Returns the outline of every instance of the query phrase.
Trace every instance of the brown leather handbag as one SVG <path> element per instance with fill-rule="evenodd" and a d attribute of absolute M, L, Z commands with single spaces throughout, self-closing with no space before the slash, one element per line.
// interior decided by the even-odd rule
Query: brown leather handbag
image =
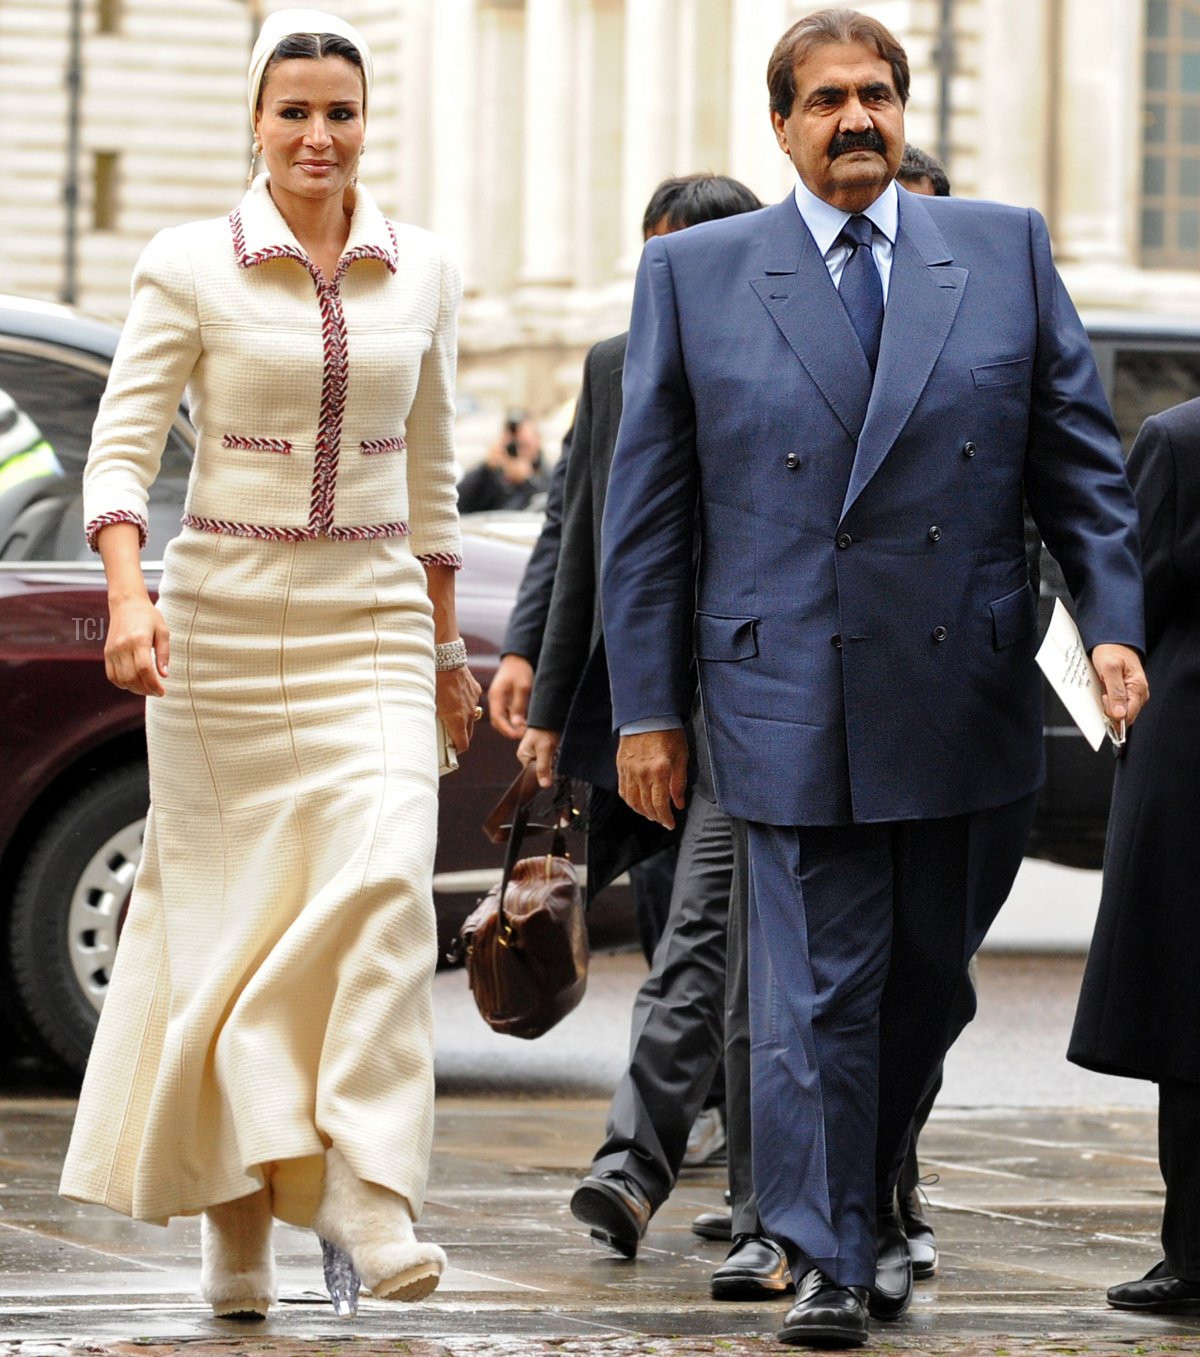
<path fill-rule="evenodd" d="M 589 950 L 582 895 L 576 870 L 566 853 L 565 832 L 573 814 L 567 789 L 557 795 L 553 825 L 530 825 L 531 805 L 539 790 L 534 766 L 528 765 L 486 821 L 485 830 L 495 842 L 507 838 L 508 848 L 501 882 L 490 890 L 459 930 L 458 951 L 465 961 L 470 987 L 480 1014 L 494 1031 L 526 1039 L 540 1037 L 578 1005 L 586 989 Z M 548 854 L 519 858 L 522 843 L 530 829 L 554 829 Z"/>

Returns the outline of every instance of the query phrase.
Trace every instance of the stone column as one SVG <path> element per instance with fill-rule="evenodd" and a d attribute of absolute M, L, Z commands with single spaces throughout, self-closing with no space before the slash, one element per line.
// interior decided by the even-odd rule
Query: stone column
<path fill-rule="evenodd" d="M 626 275 L 635 273 L 642 246 L 641 221 L 646 204 L 655 186 L 667 175 L 692 168 L 675 166 L 677 103 L 677 49 L 678 29 L 676 0 L 626 0 L 625 14 L 622 161 L 622 251 L 617 271 Z"/>
<path fill-rule="evenodd" d="M 690 0 L 680 7 L 676 67 L 678 79 L 674 166 L 679 174 L 706 171 L 727 174 L 729 149 L 730 48 L 731 0 Z"/>
<path fill-rule="evenodd" d="M 1053 224 L 1059 257 L 1079 263 L 1110 265 L 1136 264 L 1136 214 L 1140 185 L 1141 92 L 1138 79 L 1141 65 L 1131 55 L 1142 51 L 1142 6 L 1125 0 L 1062 0 L 1061 33 L 1057 45 L 1061 72 L 1055 84 L 1060 93 L 1055 124 L 1056 163 L 1051 168 L 1060 190 Z"/>
<path fill-rule="evenodd" d="M 524 118 L 522 182 L 522 259 L 519 281 L 525 285 L 564 285 L 573 280 L 571 207 L 574 124 L 571 90 L 575 67 L 571 5 L 565 0 L 525 0 Z"/>
<path fill-rule="evenodd" d="M 1048 215 L 1053 209 L 1056 186 L 1052 176 L 1054 131 L 1050 93 L 1051 82 L 1059 82 L 1059 71 L 1052 70 L 1051 55 L 1055 42 L 1055 22 L 1051 7 L 1014 3 L 1010 0 L 983 0 L 977 105 L 979 134 L 977 150 L 978 194 L 987 199 L 1035 208 Z"/>
<path fill-rule="evenodd" d="M 789 159 L 780 151 L 771 128 L 766 77 L 767 66 L 774 45 L 797 16 L 790 11 L 794 8 L 783 0 L 732 0 L 730 30 L 729 173 L 744 182 L 768 203 L 781 199 L 796 180 Z"/>
<path fill-rule="evenodd" d="M 476 87 L 476 0 L 438 0 L 431 14 L 429 106 L 430 115 L 429 204 L 429 228 L 451 241 L 459 254 L 465 281 L 470 286 L 476 243 L 474 236 L 477 218 L 474 206 L 475 177 L 479 170 L 472 157 L 473 121 L 478 113 L 468 93 Z"/>

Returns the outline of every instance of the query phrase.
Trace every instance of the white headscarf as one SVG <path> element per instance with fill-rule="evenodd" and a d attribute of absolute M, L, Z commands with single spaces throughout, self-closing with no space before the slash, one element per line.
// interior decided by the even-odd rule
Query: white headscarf
<path fill-rule="evenodd" d="M 372 55 L 363 37 L 353 25 L 335 15 L 315 9 L 292 8 L 275 12 L 265 19 L 252 51 L 248 72 L 248 103 L 252 125 L 255 118 L 265 68 L 278 43 L 286 37 L 298 34 L 319 35 L 327 32 L 343 37 L 353 45 L 361 56 L 365 90 L 368 103 L 373 82 L 374 68 Z"/>

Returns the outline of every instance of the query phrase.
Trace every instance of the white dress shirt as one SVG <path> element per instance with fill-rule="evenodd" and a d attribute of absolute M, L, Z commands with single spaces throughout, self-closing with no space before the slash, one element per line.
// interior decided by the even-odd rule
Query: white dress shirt
<path fill-rule="evenodd" d="M 825 261 L 835 287 L 839 286 L 842 272 L 852 248 L 838 239 L 847 222 L 852 214 L 836 208 L 811 192 L 801 179 L 797 179 L 794 197 L 799 211 Z M 892 180 L 881 195 L 863 213 L 875 227 L 872 248 L 872 254 L 881 279 L 885 306 L 888 296 L 892 261 L 898 226 L 898 190 Z"/>

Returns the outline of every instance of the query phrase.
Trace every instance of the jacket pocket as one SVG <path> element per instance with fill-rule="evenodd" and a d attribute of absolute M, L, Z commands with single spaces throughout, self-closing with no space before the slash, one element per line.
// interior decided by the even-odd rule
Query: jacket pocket
<path fill-rule="evenodd" d="M 222 439 L 222 446 L 231 449 L 259 452 L 266 452 L 286 455 L 292 452 L 292 442 L 283 439 L 225 434 Z"/>
<path fill-rule="evenodd" d="M 993 624 L 993 642 L 996 650 L 1002 650 L 1025 638 L 1036 628 L 1036 602 L 1031 588 L 1027 583 L 1011 593 L 989 603 Z"/>
<path fill-rule="evenodd" d="M 1019 384 L 1029 380 L 1031 369 L 1031 358 L 1020 358 L 1002 362 L 972 367 L 972 375 L 975 387 L 979 389 Z"/>
<path fill-rule="evenodd" d="M 398 436 L 380 439 L 360 441 L 360 450 L 363 454 L 372 455 L 403 451 L 406 447 L 405 438 Z"/>
<path fill-rule="evenodd" d="M 756 632 L 760 619 L 755 617 L 726 616 L 697 612 L 694 619 L 694 646 L 697 659 L 712 661 L 738 661 L 758 655 Z"/>

